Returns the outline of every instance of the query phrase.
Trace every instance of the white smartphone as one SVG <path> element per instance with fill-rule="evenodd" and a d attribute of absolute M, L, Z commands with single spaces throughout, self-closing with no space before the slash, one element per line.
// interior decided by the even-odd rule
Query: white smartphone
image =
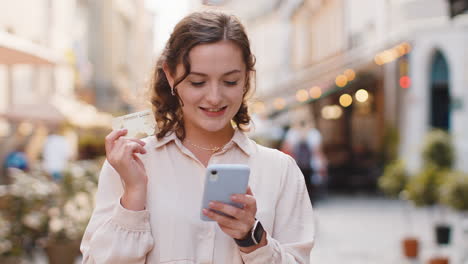
<path fill-rule="evenodd" d="M 250 172 L 248 165 L 236 164 L 214 164 L 208 166 L 206 173 L 202 205 L 200 212 L 201 220 L 208 221 L 213 221 L 213 220 L 204 215 L 202 211 L 204 209 L 209 209 L 208 205 L 210 201 L 217 201 L 237 207 L 242 209 L 242 204 L 234 203 L 231 199 L 232 194 L 245 194 L 247 190 Z M 218 214 L 226 215 L 221 212 L 214 210 Z"/>

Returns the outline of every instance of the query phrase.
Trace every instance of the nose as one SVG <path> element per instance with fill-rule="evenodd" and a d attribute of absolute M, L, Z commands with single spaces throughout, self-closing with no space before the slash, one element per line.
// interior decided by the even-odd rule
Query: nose
<path fill-rule="evenodd" d="M 221 88 L 218 84 L 214 83 L 208 87 L 208 90 L 205 98 L 209 104 L 213 106 L 217 106 L 221 103 L 222 99 L 222 93 Z"/>

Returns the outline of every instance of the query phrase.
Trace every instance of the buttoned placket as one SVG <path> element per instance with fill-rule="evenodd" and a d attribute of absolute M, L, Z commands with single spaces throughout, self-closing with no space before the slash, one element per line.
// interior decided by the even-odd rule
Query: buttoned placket
<path fill-rule="evenodd" d="M 202 223 L 201 233 L 198 236 L 199 244 L 195 246 L 197 246 L 197 252 L 198 258 L 201 264 L 214 264 L 214 257 L 217 223 L 212 221 Z M 210 158 L 208 162 L 208 166 L 212 164 L 217 164 L 220 156 L 227 152 L 233 145 L 233 141 L 230 141 L 219 151 L 213 154 Z M 184 146 L 180 140 L 175 140 L 176 145 L 182 153 L 186 155 L 199 165 L 206 169 L 204 166 L 195 156 L 189 149 Z M 201 177 L 200 182 L 203 186 L 205 179 L 204 173 Z"/>

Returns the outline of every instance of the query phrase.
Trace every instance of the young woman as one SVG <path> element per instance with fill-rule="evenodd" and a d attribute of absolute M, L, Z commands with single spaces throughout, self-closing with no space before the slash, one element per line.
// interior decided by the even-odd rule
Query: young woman
<path fill-rule="evenodd" d="M 248 38 L 242 25 L 235 17 L 217 12 L 198 12 L 187 16 L 177 24 L 155 68 L 152 102 L 159 130 L 156 135 L 142 140 L 124 138 L 125 130 L 112 131 L 106 138 L 107 159 L 101 172 L 95 210 L 82 240 L 83 263 L 217 263 L 221 264 L 308 263 L 314 236 L 314 225 L 311 205 L 301 172 L 292 158 L 278 151 L 260 146 L 248 138 L 244 132 L 250 121 L 246 102 L 246 98 L 251 90 L 251 77 L 254 72 L 254 57 L 251 52 Z M 218 163 L 247 164 L 251 170 L 248 189 L 245 194 L 233 195 L 232 200 L 244 205 L 243 210 L 222 203 L 212 202 L 202 213 L 215 221 L 205 222 L 200 220 L 200 211 L 206 165 Z M 209 209 L 220 211 L 232 217 L 215 213 Z"/>

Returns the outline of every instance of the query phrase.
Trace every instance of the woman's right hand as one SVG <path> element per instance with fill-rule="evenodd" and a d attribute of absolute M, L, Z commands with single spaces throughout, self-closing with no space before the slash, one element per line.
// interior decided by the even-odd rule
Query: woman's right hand
<path fill-rule="evenodd" d="M 115 130 L 108 134 L 105 139 L 106 157 L 110 164 L 119 174 L 124 186 L 124 193 L 121 199 L 122 206 L 131 210 L 142 210 L 145 208 L 148 177 L 147 176 L 144 165 L 136 153 L 144 154 L 147 152 L 144 148 L 145 142 L 138 139 L 123 138 L 123 136 L 127 134 L 127 129 L 122 129 L 120 130 Z"/>

